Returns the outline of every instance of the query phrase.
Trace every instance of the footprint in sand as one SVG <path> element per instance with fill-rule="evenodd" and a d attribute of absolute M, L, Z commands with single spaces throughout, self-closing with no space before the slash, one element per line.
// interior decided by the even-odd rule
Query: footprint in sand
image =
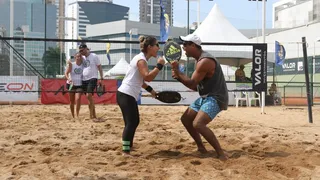
<path fill-rule="evenodd" d="M 161 144 L 154 141 L 152 141 L 147 144 L 152 145 L 154 145 Z"/>
<path fill-rule="evenodd" d="M 45 147 L 40 150 L 44 155 L 45 155 L 49 156 L 53 154 L 55 152 L 60 151 L 58 149 L 49 147 Z"/>
<path fill-rule="evenodd" d="M 156 154 L 160 156 L 170 156 L 168 157 L 177 156 L 181 154 L 181 153 L 177 151 L 163 150 L 165 151 L 160 151 L 157 153 Z"/>
<path fill-rule="evenodd" d="M 180 138 L 179 142 L 186 142 L 187 140 L 188 139 Z"/>
<path fill-rule="evenodd" d="M 37 141 L 30 139 L 26 139 L 28 140 L 21 140 L 16 142 L 15 145 L 21 144 L 22 145 L 30 145 L 37 144 Z"/>
<path fill-rule="evenodd" d="M 128 164 L 128 162 L 116 162 L 115 165 L 116 166 L 118 167 L 121 166 Z"/>
<path fill-rule="evenodd" d="M 196 165 L 201 165 L 202 163 L 201 162 L 197 160 L 194 160 L 190 162 L 191 164 Z"/>
<path fill-rule="evenodd" d="M 264 134 L 263 136 L 262 134 L 262 138 L 264 138 L 268 137 L 268 134 Z"/>
<path fill-rule="evenodd" d="M 61 120 L 62 120 L 62 117 L 54 117 L 53 119 L 56 121 Z"/>

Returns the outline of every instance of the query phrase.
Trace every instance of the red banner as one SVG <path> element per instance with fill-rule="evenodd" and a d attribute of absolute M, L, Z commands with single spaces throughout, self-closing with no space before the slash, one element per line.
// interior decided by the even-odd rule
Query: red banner
<path fill-rule="evenodd" d="M 41 82 L 41 103 L 44 104 L 68 104 L 70 103 L 69 99 L 69 95 L 66 88 L 66 80 L 64 79 L 42 79 Z M 93 97 L 95 104 L 116 104 L 116 92 L 118 87 L 117 86 L 117 80 L 103 80 L 102 84 L 105 86 L 106 93 L 99 97 L 95 92 Z M 88 104 L 88 100 L 84 94 L 82 94 L 81 99 L 81 104 Z"/>

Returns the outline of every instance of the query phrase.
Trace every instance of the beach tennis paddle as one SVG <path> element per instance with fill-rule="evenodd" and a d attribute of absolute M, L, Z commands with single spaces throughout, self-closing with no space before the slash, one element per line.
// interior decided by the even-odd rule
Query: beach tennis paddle
<path fill-rule="evenodd" d="M 73 82 L 71 82 L 69 86 L 69 89 L 67 90 L 71 91 L 73 86 Z"/>
<path fill-rule="evenodd" d="M 154 98 L 162 102 L 167 103 L 176 103 L 180 101 L 181 100 L 181 96 L 179 92 L 175 91 L 164 91 L 157 93 L 156 98 Z M 144 97 L 152 97 L 152 95 L 141 95 Z"/>
<path fill-rule="evenodd" d="M 180 45 L 174 41 L 169 41 L 165 43 L 163 51 L 165 59 L 170 63 L 175 60 L 179 61 L 182 55 L 182 50 Z"/>
<path fill-rule="evenodd" d="M 97 87 L 97 93 L 98 97 L 101 97 L 105 92 L 105 88 L 100 82 L 99 85 Z"/>

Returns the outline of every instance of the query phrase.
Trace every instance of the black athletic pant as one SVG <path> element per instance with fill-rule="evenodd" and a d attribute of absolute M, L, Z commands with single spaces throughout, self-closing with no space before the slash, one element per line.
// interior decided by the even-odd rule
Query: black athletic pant
<path fill-rule="evenodd" d="M 136 101 L 134 97 L 131 96 L 118 91 L 117 92 L 117 102 L 121 109 L 125 125 L 122 136 L 122 144 L 123 142 L 122 150 L 125 151 L 130 152 L 130 148 L 131 148 L 133 144 L 133 140 L 136 129 L 138 126 L 140 121 L 139 119 L 139 115 L 138 106 Z"/>

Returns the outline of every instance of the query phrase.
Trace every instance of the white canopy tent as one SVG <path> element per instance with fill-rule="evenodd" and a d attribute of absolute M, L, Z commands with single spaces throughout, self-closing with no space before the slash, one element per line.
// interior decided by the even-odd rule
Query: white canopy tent
<path fill-rule="evenodd" d="M 232 76 L 233 77 L 235 74 L 235 70 L 232 69 L 229 65 L 225 65 L 221 64 L 221 67 L 225 77 L 227 77 L 229 78 L 225 80 L 230 80 Z M 187 56 L 186 56 L 184 51 L 182 51 L 182 55 L 180 61 L 187 61 Z M 194 61 L 194 59 L 193 58 L 189 58 L 189 60 Z M 184 49 L 181 46 L 182 50 Z"/>
<path fill-rule="evenodd" d="M 217 4 L 215 4 L 208 15 L 205 19 L 196 30 L 196 31 L 192 33 L 198 35 L 203 42 L 210 43 L 253 43 L 234 27 L 226 18 L 219 9 Z M 230 46 L 222 45 L 224 46 L 212 45 L 202 45 L 203 49 L 211 53 L 218 58 L 219 62 L 222 64 L 239 67 L 242 64 L 246 64 L 252 62 L 252 46 Z M 274 57 L 271 53 L 268 57 L 268 61 L 274 62 Z"/>
<path fill-rule="evenodd" d="M 127 70 L 129 67 L 130 66 L 128 62 L 122 58 L 121 58 L 116 65 L 109 70 L 109 71 L 104 74 L 104 77 L 113 76 L 124 76 L 126 74 Z"/>

